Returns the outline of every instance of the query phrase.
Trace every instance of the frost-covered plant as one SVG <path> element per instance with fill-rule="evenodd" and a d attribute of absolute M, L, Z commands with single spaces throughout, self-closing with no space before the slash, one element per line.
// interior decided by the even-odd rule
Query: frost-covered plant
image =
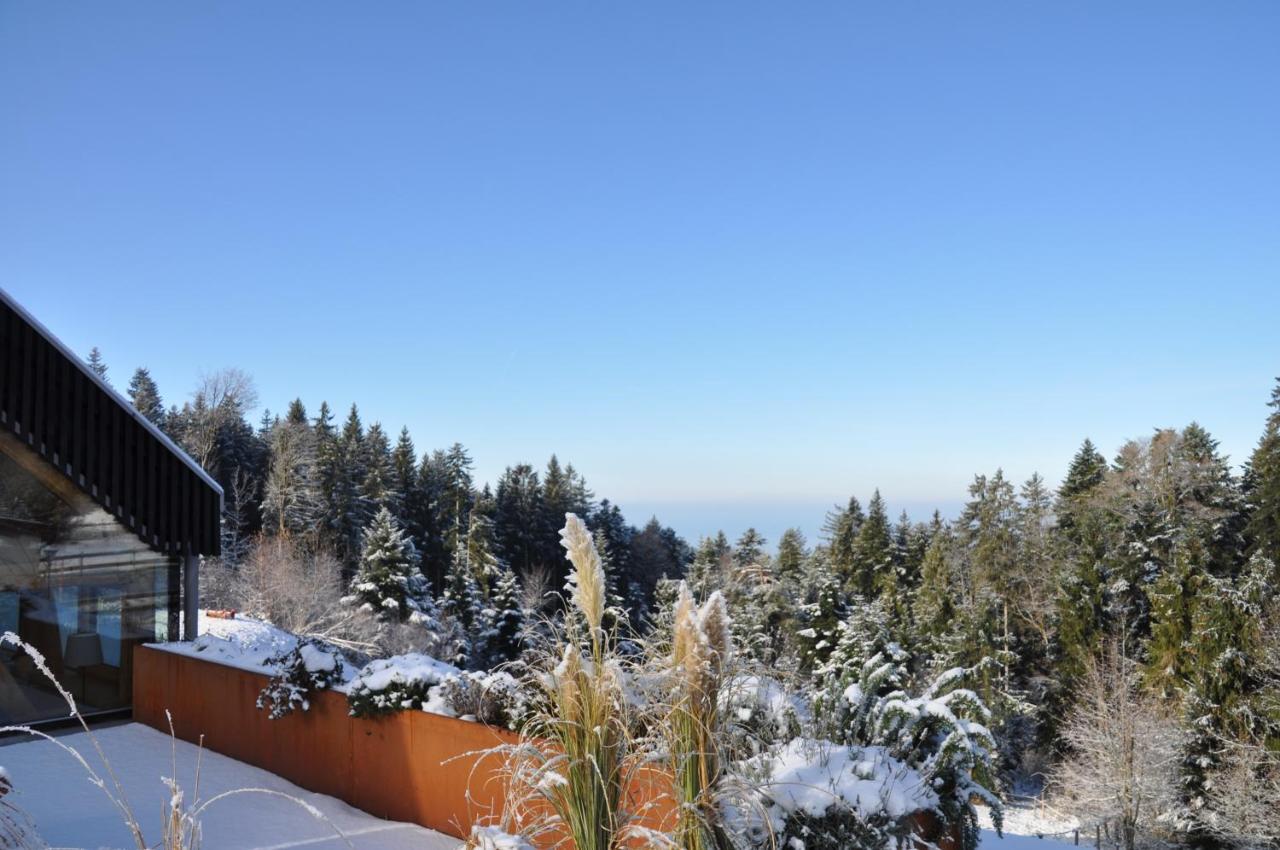
<path fill-rule="evenodd" d="M 903 691 L 905 654 L 893 645 L 863 662 L 852 679 L 836 694 L 824 694 L 834 738 L 850 746 L 877 747 L 917 772 L 938 797 L 934 810 L 943 829 L 958 831 L 964 850 L 974 850 L 981 838 L 975 799 L 989 805 L 993 821 L 999 830 L 1003 815 L 994 756 L 996 744 L 986 725 L 991 714 L 974 692 L 961 686 L 968 671 L 960 667 L 942 673 L 921 695 L 914 697 Z M 844 684 L 838 679 L 829 683 L 829 687 Z"/>
<path fill-rule="evenodd" d="M 348 685 L 348 695 L 350 714 L 357 717 L 374 717 L 410 709 L 422 710 L 446 715 L 450 714 L 443 687 L 445 683 L 461 674 L 457 668 L 425 655 L 413 653 L 372 661 L 363 668 Z"/>
<path fill-rule="evenodd" d="M 47 844 L 41 839 L 31 818 L 8 799 L 8 795 L 14 788 L 6 771 L 0 766 L 0 846 L 6 850 L 46 850 Z"/>
<path fill-rule="evenodd" d="M 561 537 L 572 567 L 566 587 L 570 603 L 557 650 L 547 655 L 529 677 L 539 696 L 521 728 L 525 743 L 507 749 L 510 787 L 507 815 L 531 841 L 552 836 L 577 850 L 616 850 L 641 833 L 636 813 L 629 808 L 625 790 L 640 761 L 632 741 L 633 710 L 627 695 L 627 675 L 604 623 L 607 600 L 607 585 L 600 556 L 584 523 L 575 514 L 567 514 Z"/>
<path fill-rule="evenodd" d="M 199 799 L 200 755 L 196 763 L 193 792 L 190 801 L 178 780 L 176 736 L 170 719 L 170 737 L 173 748 L 172 776 L 160 778 L 170 794 L 161 812 L 160 842 L 147 842 L 141 824 L 130 804 L 123 784 L 94 733 L 79 710 L 73 697 L 53 675 L 41 653 L 12 632 L 5 632 L 0 638 L 0 644 L 7 643 L 26 653 L 40 672 L 54 687 L 68 706 L 69 716 L 77 722 L 93 750 L 94 761 L 62 739 L 24 725 L 0 726 L 0 733 L 20 733 L 52 743 L 81 766 L 90 782 L 103 792 L 129 831 L 135 850 L 199 850 L 202 841 L 201 826 L 206 811 L 215 804 L 227 798 L 244 794 L 257 794 L 282 798 L 298 805 L 318 820 L 327 824 L 348 847 L 353 847 L 344 834 L 314 806 L 294 796 L 276 790 L 260 788 L 236 788 L 218 794 L 206 800 Z M 20 850 L 47 846 L 36 835 L 18 836 L 28 843 L 0 844 Z M 11 822 L 19 825 L 22 818 L 16 815 Z M 0 825 L 11 821 L 0 815 Z"/>
<path fill-rule="evenodd" d="M 464 718 L 472 717 L 482 723 L 518 731 L 528 715 L 532 698 L 516 677 L 507 671 L 483 672 L 469 671 L 445 680 L 441 686 L 441 692 L 444 700 L 453 713 Z"/>
<path fill-rule="evenodd" d="M 674 613 L 672 645 L 667 662 L 667 701 L 657 727 L 664 732 L 669 768 L 674 778 L 676 810 L 675 844 L 683 850 L 704 850 L 733 846 L 721 823 L 719 803 L 723 788 L 726 735 L 721 717 L 721 690 L 733 651 L 731 624 L 723 596 L 717 590 L 700 608 L 696 606 L 686 583 L 680 582 Z"/>
<path fill-rule="evenodd" d="M 845 746 L 822 740 L 797 738 L 778 748 L 760 754 L 744 766 L 756 773 L 761 805 L 757 811 L 727 811 L 730 823 L 756 847 L 837 850 L 852 848 L 881 850 L 906 837 L 912 828 L 910 815 L 937 806 L 937 796 L 919 773 L 880 747 Z"/>
<path fill-rule="evenodd" d="M 308 710 L 311 694 L 342 683 L 344 662 L 340 652 L 313 638 L 303 638 L 294 648 L 279 653 L 267 659 L 266 666 L 277 671 L 259 695 L 256 704 L 259 709 L 268 709 L 270 720 L 280 719 L 297 709 Z"/>

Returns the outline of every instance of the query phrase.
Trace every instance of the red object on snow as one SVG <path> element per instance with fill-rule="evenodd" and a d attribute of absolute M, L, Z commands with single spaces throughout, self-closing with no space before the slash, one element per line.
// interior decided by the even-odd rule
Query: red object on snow
<path fill-rule="evenodd" d="M 209 617 L 217 619 L 235 619 L 237 611 L 230 609 L 210 609 L 205 611 L 205 614 Z"/>

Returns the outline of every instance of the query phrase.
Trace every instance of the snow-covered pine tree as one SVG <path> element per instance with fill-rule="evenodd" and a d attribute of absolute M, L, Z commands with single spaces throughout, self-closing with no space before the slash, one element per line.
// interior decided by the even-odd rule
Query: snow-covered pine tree
<path fill-rule="evenodd" d="M 492 611 L 490 639 L 488 647 L 489 665 L 495 665 L 517 660 L 523 650 L 524 616 L 521 604 L 521 589 L 517 576 L 509 567 L 499 564 L 490 594 L 489 607 Z"/>
<path fill-rule="evenodd" d="M 836 576 L 827 575 L 818 588 L 815 601 L 801 607 L 799 618 L 800 628 L 796 631 L 800 668 L 805 671 L 813 671 L 823 668 L 839 640 L 839 625 L 846 615 L 848 609 L 841 582 Z"/>
<path fill-rule="evenodd" d="M 383 619 L 404 622 L 420 607 L 415 591 L 415 579 L 418 575 L 418 557 L 412 541 L 408 539 L 389 510 L 384 507 L 376 514 L 363 535 L 363 546 L 358 571 L 352 584 L 355 599 L 368 610 Z"/>
<path fill-rule="evenodd" d="M 467 639 L 464 645 L 459 645 L 454 658 L 443 659 L 457 666 L 472 669 L 483 666 L 488 656 L 494 628 L 493 620 L 484 603 L 476 576 L 468 557 L 465 538 L 455 552 L 447 575 L 445 588 L 440 601 L 441 607 L 446 616 L 457 622 Z"/>

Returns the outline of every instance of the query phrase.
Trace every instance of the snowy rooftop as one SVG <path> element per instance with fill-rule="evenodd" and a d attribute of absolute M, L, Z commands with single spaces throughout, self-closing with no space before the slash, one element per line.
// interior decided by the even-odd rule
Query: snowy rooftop
<path fill-rule="evenodd" d="M 52 847 L 127 848 L 134 845 L 118 813 L 101 790 L 90 783 L 83 768 L 51 742 L 21 741 L 0 747 L 0 762 L 13 782 L 14 792 L 6 799 L 31 815 L 43 839 Z M 319 810 L 359 850 L 455 850 L 462 842 L 419 826 L 382 820 L 330 797 L 309 792 L 263 770 L 206 750 L 201 756 L 200 799 L 207 800 L 222 792 L 240 788 L 264 788 L 295 796 Z M 219 801 L 209 809 L 203 821 L 203 850 L 344 850 L 349 846 L 333 832 L 333 828 L 290 800 L 277 796 L 241 794 Z M 159 841 L 160 815 L 169 794 L 161 778 L 173 775 L 173 749 L 169 736 L 137 723 L 97 729 L 96 735 L 123 786 L 148 842 Z M 176 744 L 178 779 L 190 800 L 198 749 L 180 740 Z M 92 747 L 84 732 L 62 736 L 57 740 L 75 747 L 97 768 Z"/>

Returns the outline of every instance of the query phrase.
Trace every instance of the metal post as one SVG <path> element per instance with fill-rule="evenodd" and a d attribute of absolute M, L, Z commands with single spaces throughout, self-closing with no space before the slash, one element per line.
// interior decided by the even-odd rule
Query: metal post
<path fill-rule="evenodd" d="M 1079 846 L 1079 830 L 1075 828 L 1073 838 L 1075 838 L 1073 842 L 1075 846 Z"/>
<path fill-rule="evenodd" d="M 199 555 L 189 555 L 183 556 L 183 607 L 184 623 L 182 639 L 188 641 L 194 640 L 198 636 L 199 622 Z"/>

